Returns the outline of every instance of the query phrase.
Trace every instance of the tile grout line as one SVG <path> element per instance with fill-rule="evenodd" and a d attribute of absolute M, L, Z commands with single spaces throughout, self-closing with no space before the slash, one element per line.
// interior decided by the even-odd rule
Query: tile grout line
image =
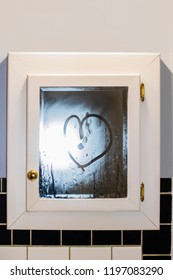
<path fill-rule="evenodd" d="M 26 250 L 26 260 L 28 260 L 28 251 L 29 249 L 27 245 Z"/>
<path fill-rule="evenodd" d="M 60 230 L 60 246 L 62 246 L 62 230 Z"/>
<path fill-rule="evenodd" d="M 111 260 L 113 260 L 113 246 L 111 246 Z"/>
<path fill-rule="evenodd" d="M 69 245 L 69 260 L 71 260 L 71 247 Z"/>
<path fill-rule="evenodd" d="M 171 195 L 172 194 L 171 190 L 170 192 L 160 192 L 160 195 Z"/>
<path fill-rule="evenodd" d="M 13 243 L 13 230 L 11 230 L 11 246 L 15 245 Z"/>
<path fill-rule="evenodd" d="M 171 223 L 160 223 L 160 226 L 171 226 Z"/>
<path fill-rule="evenodd" d="M 91 246 L 93 246 L 93 230 L 91 230 Z"/>
<path fill-rule="evenodd" d="M 121 230 L 121 246 L 123 246 L 123 230 Z"/>

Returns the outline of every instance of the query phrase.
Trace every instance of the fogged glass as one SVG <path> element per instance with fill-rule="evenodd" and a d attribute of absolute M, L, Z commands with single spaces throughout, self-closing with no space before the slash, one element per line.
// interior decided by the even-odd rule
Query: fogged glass
<path fill-rule="evenodd" d="M 74 198 L 120 198 L 127 197 L 127 101 L 128 87 L 57 87 L 47 88 L 45 87 L 40 89 L 40 130 L 39 149 L 40 153 L 39 176 L 39 183 L 40 197 L 47 198 L 57 198 L 61 199 Z"/>

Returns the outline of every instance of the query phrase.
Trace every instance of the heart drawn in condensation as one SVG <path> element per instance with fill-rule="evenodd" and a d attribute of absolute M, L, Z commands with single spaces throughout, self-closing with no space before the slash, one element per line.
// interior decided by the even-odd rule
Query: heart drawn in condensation
<path fill-rule="evenodd" d="M 96 118 L 102 121 L 105 125 L 108 131 L 109 135 L 109 140 L 107 146 L 104 151 L 96 156 L 96 157 L 84 164 L 81 164 L 75 159 L 70 150 L 68 150 L 68 153 L 72 161 L 80 168 L 84 171 L 84 168 L 87 167 L 105 155 L 110 149 L 112 145 L 112 132 L 109 124 L 105 118 L 97 114 L 90 114 L 88 113 L 82 120 L 76 115 L 72 115 L 67 118 L 64 124 L 64 136 L 67 137 L 67 133 L 69 121 L 73 119 L 76 119 L 79 125 L 79 136 L 81 140 L 84 138 L 83 126 L 85 121 L 89 120 L 91 118 Z M 104 135 L 100 135 L 100 137 L 104 137 Z"/>

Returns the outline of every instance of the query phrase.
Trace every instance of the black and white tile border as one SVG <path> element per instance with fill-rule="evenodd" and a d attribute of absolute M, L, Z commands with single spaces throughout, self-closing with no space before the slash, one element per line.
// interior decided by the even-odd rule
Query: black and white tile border
<path fill-rule="evenodd" d="M 167 260 L 171 259 L 171 240 L 173 239 L 172 220 L 172 180 L 168 178 L 161 179 L 160 202 L 161 202 L 160 213 L 160 231 L 141 231 L 137 230 L 127 231 L 108 231 L 104 230 L 100 231 L 70 231 L 50 230 L 6 230 L 6 194 L 7 196 L 6 182 L 6 178 L 1 178 L 0 181 L 0 259 L 16 258 L 19 259 L 32 259 L 41 258 L 45 259 L 49 258 L 56 259 L 74 259 L 83 257 L 84 258 L 99 259 L 121 259 L 126 258 L 130 259 L 159 260 Z"/>

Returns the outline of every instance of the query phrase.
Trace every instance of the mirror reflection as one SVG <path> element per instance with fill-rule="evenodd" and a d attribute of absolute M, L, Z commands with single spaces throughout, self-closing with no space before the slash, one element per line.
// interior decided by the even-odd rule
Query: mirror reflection
<path fill-rule="evenodd" d="M 122 87 L 42 87 L 40 90 L 40 117 L 39 150 L 40 154 L 39 165 L 39 187 L 40 197 L 47 198 L 71 199 L 74 198 L 122 198 L 127 197 L 127 105 L 128 87 Z"/>

